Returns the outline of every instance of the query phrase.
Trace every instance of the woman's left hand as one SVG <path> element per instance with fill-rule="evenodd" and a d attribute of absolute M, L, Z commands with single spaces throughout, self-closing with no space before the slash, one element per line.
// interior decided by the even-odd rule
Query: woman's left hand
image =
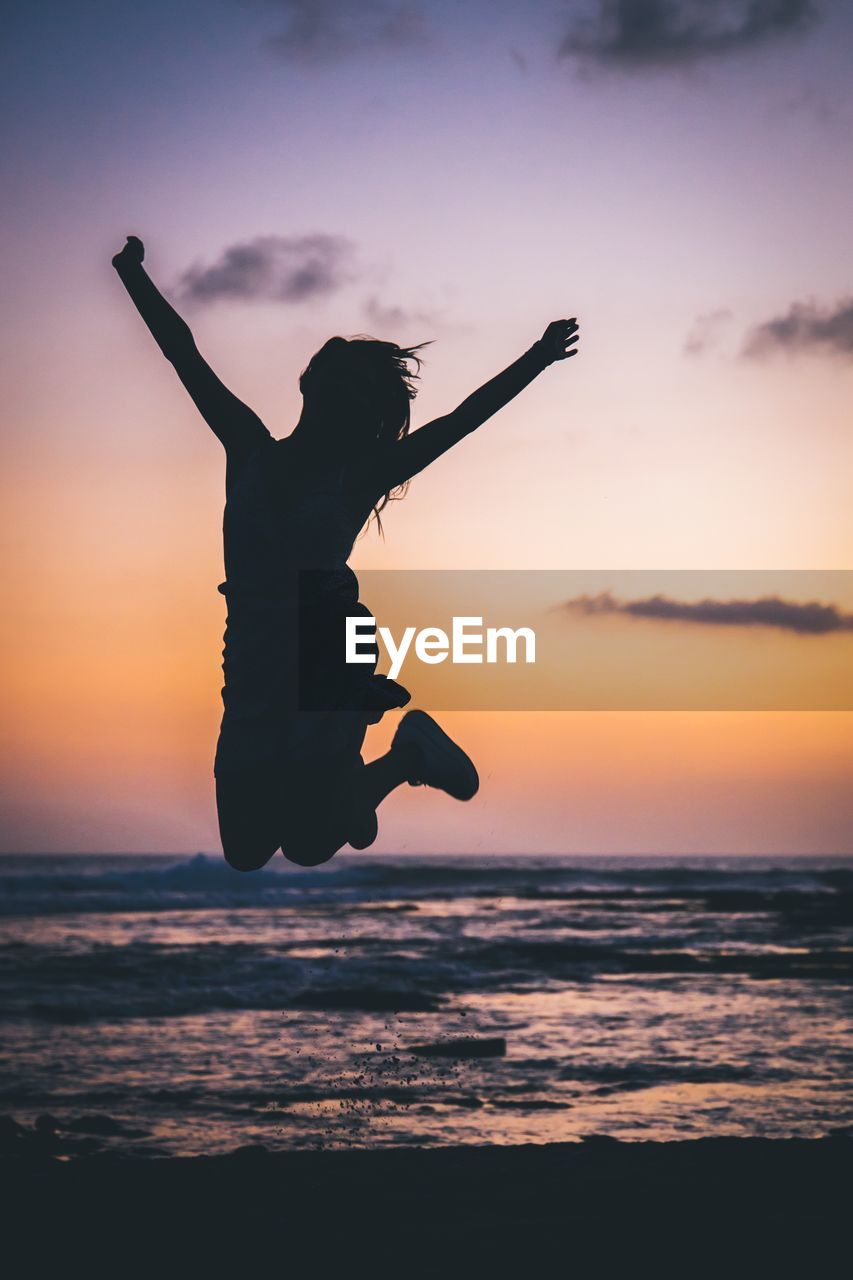
<path fill-rule="evenodd" d="M 577 353 L 577 343 L 579 339 L 578 323 L 576 318 L 552 321 L 547 327 L 540 341 L 541 346 L 550 361 L 563 360 Z"/>

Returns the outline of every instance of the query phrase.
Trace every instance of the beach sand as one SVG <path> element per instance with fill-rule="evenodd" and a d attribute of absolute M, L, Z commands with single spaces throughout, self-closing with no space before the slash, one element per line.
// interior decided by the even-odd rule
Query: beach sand
<path fill-rule="evenodd" d="M 632 1268 L 676 1264 L 683 1273 L 718 1271 L 759 1277 L 794 1268 L 815 1278 L 843 1273 L 851 1195 L 853 1143 L 848 1135 L 817 1140 L 709 1139 L 671 1143 L 623 1143 L 606 1137 L 562 1145 L 269 1153 L 256 1147 L 220 1157 L 139 1159 L 109 1154 L 58 1158 L 25 1142 L 2 1160 L 6 1248 L 23 1247 L 27 1274 L 42 1275 L 49 1263 L 86 1267 L 105 1259 L 116 1272 L 155 1262 L 158 1275 L 239 1268 L 239 1274 L 446 1276 L 632 1274 Z"/>

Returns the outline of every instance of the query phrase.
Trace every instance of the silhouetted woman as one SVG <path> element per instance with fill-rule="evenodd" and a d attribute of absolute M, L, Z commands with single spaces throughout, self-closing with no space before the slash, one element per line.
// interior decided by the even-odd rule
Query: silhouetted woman
<path fill-rule="evenodd" d="M 189 328 L 159 292 L 143 269 L 143 244 L 131 236 L 112 263 L 153 336 L 226 452 L 226 504 L 223 528 L 226 581 L 219 588 L 227 600 L 222 721 L 215 759 L 217 806 L 224 853 L 231 866 L 248 871 L 262 867 L 279 849 L 295 864 L 314 865 L 328 860 L 345 844 L 364 849 L 376 839 L 378 804 L 401 784 L 434 786 L 461 800 L 471 799 L 480 785 L 473 763 L 426 713 L 414 710 L 402 718 L 388 753 L 365 766 L 360 754 L 367 726 L 410 700 L 407 691 L 367 665 L 344 663 L 344 618 L 369 612 L 358 602 L 358 583 L 347 562 L 358 533 L 410 479 L 502 408 L 551 363 L 576 353 L 577 321 L 556 320 L 529 350 L 450 413 L 409 434 L 410 408 L 419 361 L 417 350 L 366 338 L 331 338 L 312 358 L 299 380 L 304 409 L 289 437 L 275 441 L 259 418 L 224 386 L 198 351 Z"/>

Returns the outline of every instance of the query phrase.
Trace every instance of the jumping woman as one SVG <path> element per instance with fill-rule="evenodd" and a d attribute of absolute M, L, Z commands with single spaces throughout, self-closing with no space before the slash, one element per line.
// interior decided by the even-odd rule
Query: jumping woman
<path fill-rule="evenodd" d="M 226 581 L 219 588 L 227 602 L 224 660 L 223 714 L 214 767 L 220 833 L 227 862 L 246 872 L 262 867 L 279 849 L 294 863 L 309 867 L 329 860 L 345 843 L 362 850 L 377 838 L 377 806 L 401 784 L 432 786 L 460 800 L 472 799 L 480 783 L 473 763 L 424 711 L 411 711 L 402 718 L 388 753 L 365 766 L 360 754 L 368 725 L 409 701 L 408 692 L 367 665 L 344 663 L 344 618 L 369 612 L 358 600 L 358 581 L 347 563 L 358 534 L 417 474 L 495 414 L 550 364 L 575 354 L 578 333 L 575 319 L 554 321 L 528 351 L 449 413 L 410 433 L 410 406 L 420 365 L 418 348 L 365 338 L 332 337 L 312 358 L 299 379 L 304 407 L 291 435 L 276 441 L 258 417 L 223 385 L 196 347 L 191 331 L 146 275 L 142 241 L 131 236 L 112 262 L 146 325 L 226 453 L 226 504 L 223 526 Z"/>

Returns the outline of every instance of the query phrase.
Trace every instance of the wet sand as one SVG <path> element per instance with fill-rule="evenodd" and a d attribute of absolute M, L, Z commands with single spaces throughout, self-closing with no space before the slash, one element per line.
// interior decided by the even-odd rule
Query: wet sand
<path fill-rule="evenodd" d="M 23 1248 L 28 1274 L 39 1274 L 48 1260 L 80 1267 L 105 1259 L 117 1272 L 147 1262 L 163 1275 L 239 1266 L 240 1274 L 359 1275 L 558 1275 L 631 1274 L 631 1266 L 675 1263 L 687 1273 L 724 1269 L 727 1274 L 768 1275 L 777 1268 L 821 1276 L 835 1274 L 847 1253 L 847 1226 L 853 1186 L 853 1139 L 841 1136 L 819 1140 L 709 1139 L 675 1143 L 622 1143 L 605 1137 L 564 1145 L 269 1153 L 255 1147 L 222 1157 L 141 1159 L 114 1155 L 56 1155 L 25 1143 L 1 1160 L 6 1249 Z"/>

